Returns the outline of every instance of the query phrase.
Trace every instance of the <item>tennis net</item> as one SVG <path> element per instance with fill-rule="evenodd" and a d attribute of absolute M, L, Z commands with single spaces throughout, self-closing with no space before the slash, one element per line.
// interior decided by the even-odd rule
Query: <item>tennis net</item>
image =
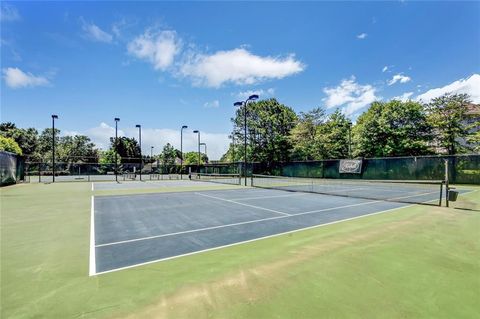
<path fill-rule="evenodd" d="M 192 177 L 191 180 L 194 181 L 212 182 L 216 183 L 227 184 L 236 185 L 240 185 L 241 181 L 241 179 L 240 174 L 216 174 L 210 173 L 212 174 L 206 173 L 192 173 Z"/>
<path fill-rule="evenodd" d="M 360 198 L 364 199 L 388 201 L 441 206 L 443 185 L 443 181 L 431 181 L 367 180 L 351 180 L 308 178 L 262 175 L 252 174 L 252 186 L 262 188 L 299 192 L 305 192 L 339 196 Z"/>

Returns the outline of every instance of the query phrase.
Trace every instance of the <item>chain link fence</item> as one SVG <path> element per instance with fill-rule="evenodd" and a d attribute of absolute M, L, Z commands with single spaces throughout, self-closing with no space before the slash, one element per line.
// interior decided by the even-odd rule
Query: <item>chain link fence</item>
<path fill-rule="evenodd" d="M 202 165 L 164 165 L 157 162 L 143 164 L 137 163 L 123 163 L 118 165 L 118 172 L 119 180 L 134 180 L 139 179 L 140 171 L 144 180 L 176 179 L 190 172 L 212 174 L 238 174 L 250 176 L 256 174 L 298 177 L 341 179 L 396 180 L 445 180 L 445 161 L 448 161 L 449 181 L 456 184 L 480 184 L 480 154 L 469 154 L 471 155 L 394 157 L 388 158 L 368 158 L 362 159 L 362 168 L 359 174 L 339 172 L 340 159 L 313 161 L 300 161 L 280 163 L 247 163 L 246 168 L 243 162 L 206 164 Z M 103 181 L 115 180 L 115 164 L 87 163 L 56 163 L 55 169 L 56 181 Z M 30 182 L 52 182 L 52 163 L 42 163 L 26 162 L 25 167 L 26 180 Z"/>

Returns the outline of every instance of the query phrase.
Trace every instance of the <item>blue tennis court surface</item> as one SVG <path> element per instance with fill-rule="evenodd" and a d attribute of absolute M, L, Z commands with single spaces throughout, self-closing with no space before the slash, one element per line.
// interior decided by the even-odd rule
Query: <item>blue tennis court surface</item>
<path fill-rule="evenodd" d="M 218 248 L 280 234 L 386 211 L 402 207 L 409 204 L 297 192 L 293 193 L 277 190 L 246 188 L 242 189 L 113 196 L 100 196 L 92 197 L 92 221 L 90 275 L 105 273 L 199 252 Z"/>

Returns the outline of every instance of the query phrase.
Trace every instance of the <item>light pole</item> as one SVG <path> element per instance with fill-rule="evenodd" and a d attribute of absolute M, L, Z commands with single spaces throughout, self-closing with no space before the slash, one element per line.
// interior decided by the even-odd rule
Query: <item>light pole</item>
<path fill-rule="evenodd" d="M 349 119 L 348 126 L 349 124 L 348 128 L 348 132 L 349 136 L 348 137 L 348 154 L 350 160 L 352 158 L 351 147 L 351 135 L 352 123 Z"/>
<path fill-rule="evenodd" d="M 55 119 L 58 119 L 58 115 L 53 114 L 52 116 L 51 114 L 52 120 L 52 172 L 53 182 L 55 182 Z"/>
<path fill-rule="evenodd" d="M 200 164 L 201 160 L 200 145 L 200 131 L 198 130 L 194 130 L 193 133 L 197 133 L 198 135 L 198 162 L 197 173 L 200 173 Z"/>
<path fill-rule="evenodd" d="M 207 144 L 205 143 L 200 143 L 201 146 L 202 144 L 205 148 L 205 154 L 207 159 L 208 159 L 207 150 Z"/>
<path fill-rule="evenodd" d="M 153 161 L 154 163 L 153 156 L 153 152 L 154 146 L 151 146 L 151 154 L 150 158 L 151 168 L 150 174 L 151 174 L 153 173 Z M 151 179 L 151 175 L 150 175 L 150 179 Z"/>
<path fill-rule="evenodd" d="M 141 125 L 137 124 L 136 127 L 137 128 L 139 129 L 139 139 L 140 157 L 140 174 L 139 172 L 140 182 L 142 179 L 142 174 L 143 160 L 142 153 L 141 136 Z"/>
<path fill-rule="evenodd" d="M 184 125 L 181 128 L 181 146 L 180 163 L 181 161 L 180 170 L 180 174 L 182 180 L 183 178 L 183 130 L 188 128 L 188 126 Z"/>
<path fill-rule="evenodd" d="M 255 94 L 250 96 L 247 100 L 234 103 L 234 107 L 235 106 L 239 107 L 244 106 L 244 185 L 247 186 L 247 106 L 249 101 L 253 101 L 258 100 L 259 96 Z"/>
<path fill-rule="evenodd" d="M 120 118 L 114 118 L 115 122 L 115 149 L 114 147 L 115 155 L 115 174 L 116 182 L 118 182 L 118 161 L 117 157 L 118 149 L 118 123 L 120 120 Z"/>

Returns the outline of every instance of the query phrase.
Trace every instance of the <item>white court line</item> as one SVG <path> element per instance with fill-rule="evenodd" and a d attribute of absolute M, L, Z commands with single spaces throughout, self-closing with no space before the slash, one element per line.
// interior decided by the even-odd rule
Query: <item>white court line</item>
<path fill-rule="evenodd" d="M 264 221 L 280 219 L 310 214 L 334 210 L 339 209 L 347 208 L 369 204 L 384 202 L 384 200 L 376 200 L 374 201 L 370 201 L 342 206 L 338 206 L 316 210 L 309 211 L 295 214 L 288 214 L 284 216 L 272 217 L 259 219 L 248 221 L 215 226 L 208 227 L 177 232 L 151 236 L 121 241 L 102 244 L 97 245 L 94 247 L 102 247 L 116 245 L 126 243 L 141 241 L 184 234 L 204 231 L 207 230 L 217 229 L 229 227 L 260 222 Z M 223 200 L 225 201 L 232 202 L 232 200 L 223 199 L 204 194 L 196 193 L 196 194 Z M 267 209 L 265 208 L 246 204 L 245 206 L 253 206 L 254 208 Z M 417 196 L 424 195 L 433 193 L 423 193 L 425 194 L 414 195 Z M 426 202 L 435 201 L 433 200 L 428 200 Z M 244 205 L 241 203 L 233 202 L 234 203 Z M 411 196 L 404 196 L 407 197 L 413 197 Z M 394 198 L 397 199 L 402 199 L 400 198 Z"/>
<path fill-rule="evenodd" d="M 230 200 L 234 200 L 237 201 L 240 200 L 248 200 L 261 199 L 265 199 L 276 198 L 285 197 L 300 196 L 309 195 L 309 193 L 300 193 L 300 192 L 298 193 L 282 195 L 263 196 L 252 197 L 238 198 L 234 198 Z"/>
<path fill-rule="evenodd" d="M 94 182 L 92 182 L 91 185 L 91 191 L 94 191 Z"/>
<path fill-rule="evenodd" d="M 95 232 L 94 211 L 94 197 L 92 194 L 91 199 L 91 217 L 90 224 L 91 222 L 90 229 L 90 249 L 89 270 L 89 276 L 92 276 L 96 274 L 96 266 L 95 245 Z"/>
<path fill-rule="evenodd" d="M 150 264 L 154 263 L 178 258 L 229 247 L 248 243 L 260 240 L 297 232 L 310 229 L 317 228 L 330 225 L 357 219 L 370 216 L 381 214 L 399 209 L 415 206 L 417 204 L 409 204 L 411 205 L 402 206 L 382 211 L 335 221 L 323 224 L 315 225 L 290 231 L 252 239 L 250 240 L 238 242 L 230 244 L 206 249 L 169 257 L 132 265 L 118 268 L 96 273 L 90 273 L 90 276 L 104 274 Z M 338 209 L 375 203 L 379 202 L 383 202 L 383 200 L 376 201 L 373 201 L 343 206 L 328 208 L 316 211 L 312 211 L 286 216 L 272 217 L 263 220 L 277 219 L 281 219 L 301 215 L 309 214 Z M 113 243 L 95 246 L 98 247 L 105 246 L 135 241 L 145 240 L 154 238 L 163 237 L 204 230 L 209 228 L 193 230 L 183 232 L 160 235 Z M 210 229 L 234 226 L 234 224 L 229 225 L 215 226 Z M 261 220 L 255 220 L 251 221 L 236 224 L 244 224 L 260 222 Z M 92 255 L 90 255 L 90 269 L 92 269 Z M 93 263 L 95 266 L 95 254 L 93 257 Z M 425 203 L 430 202 L 435 200 L 428 200 L 423 202 Z M 478 191 L 476 190 L 464 193 L 465 194 Z M 92 213 L 93 211 L 93 195 L 92 197 Z M 92 252 L 92 247 L 90 251 Z"/>
<path fill-rule="evenodd" d="M 218 197 L 200 193 L 196 193 L 194 194 L 198 195 L 214 199 L 228 202 L 233 203 L 239 205 L 245 206 L 261 210 L 269 211 L 272 212 L 286 216 L 291 216 L 291 214 L 286 213 L 275 210 L 270 209 L 258 206 L 238 202 L 231 200 Z"/>
<path fill-rule="evenodd" d="M 287 216 L 280 216 L 258 219 L 242 222 L 228 224 L 208 227 L 177 232 L 145 237 L 140 238 L 121 241 L 102 244 L 97 245 L 94 247 L 102 247 L 116 245 L 126 243 L 141 241 L 159 238 L 173 236 L 190 233 L 199 232 L 207 230 L 217 229 L 255 223 L 271 220 L 281 219 L 298 216 L 328 211 L 333 210 L 346 208 L 368 204 L 376 203 L 381 201 L 368 201 L 370 202 L 358 203 L 349 205 L 332 207 L 311 211 L 304 212 L 296 214 L 292 214 Z"/>
<path fill-rule="evenodd" d="M 128 266 L 118 268 L 96 273 L 98 275 L 124 270 L 140 266 L 142 266 L 159 262 L 178 258 L 216 250 L 234 246 L 274 237 L 306 230 L 330 225 L 348 221 L 366 217 L 381 214 L 403 208 L 407 208 L 416 205 L 414 204 L 411 205 L 403 206 L 382 211 L 363 215 L 341 220 L 339 220 L 323 224 L 311 226 L 281 233 L 270 235 L 249 240 L 243 241 L 221 246 L 206 249 L 192 252 L 188 253 L 150 261 Z M 284 217 L 276 217 L 279 218 L 286 218 Z"/>

